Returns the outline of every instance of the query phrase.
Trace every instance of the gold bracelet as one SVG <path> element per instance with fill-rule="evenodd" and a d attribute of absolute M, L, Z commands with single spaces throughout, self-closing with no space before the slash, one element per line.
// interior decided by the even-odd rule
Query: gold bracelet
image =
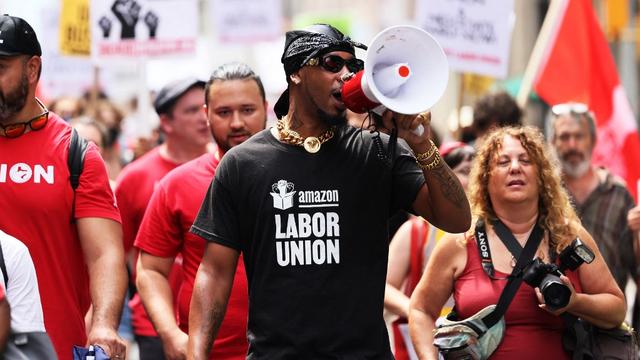
<path fill-rule="evenodd" d="M 442 159 L 439 153 L 436 150 L 434 159 L 429 163 L 428 164 L 424 164 L 420 161 L 416 161 L 419 167 L 423 170 L 432 170 L 442 164 Z"/>
<path fill-rule="evenodd" d="M 422 153 L 414 153 L 415 157 L 418 162 L 423 162 L 433 156 L 433 154 L 437 151 L 437 147 L 435 145 L 432 140 L 429 140 L 431 144 L 431 146 L 426 152 Z"/>

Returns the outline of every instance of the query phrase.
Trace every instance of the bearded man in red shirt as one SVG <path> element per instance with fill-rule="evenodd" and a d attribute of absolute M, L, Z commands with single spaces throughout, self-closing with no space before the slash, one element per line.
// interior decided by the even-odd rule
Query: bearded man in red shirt
<path fill-rule="evenodd" d="M 33 259 L 41 295 L 45 325 L 60 359 L 71 359 L 73 345 L 98 344 L 114 359 L 123 359 L 127 348 L 116 332 L 126 286 L 126 278 L 120 218 L 109 183 L 105 166 L 94 143 L 88 144 L 78 188 L 74 192 L 69 181 L 70 173 L 67 163 L 72 129 L 63 119 L 48 110 L 35 95 L 42 67 L 41 48 L 36 35 L 31 26 L 21 18 L 4 15 L 0 17 L 0 229 L 25 243 Z M 92 322 L 87 335 L 83 318 L 92 303 Z"/>

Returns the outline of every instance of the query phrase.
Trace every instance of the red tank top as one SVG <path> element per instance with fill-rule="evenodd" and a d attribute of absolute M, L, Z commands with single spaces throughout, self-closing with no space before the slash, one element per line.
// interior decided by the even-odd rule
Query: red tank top
<path fill-rule="evenodd" d="M 505 314 L 506 329 L 502 342 L 490 358 L 494 360 L 501 359 L 535 360 L 542 359 L 571 359 L 570 355 L 563 350 L 561 339 L 564 328 L 563 320 L 539 308 L 534 288 L 523 282 Z M 475 239 L 472 235 L 467 240 L 467 263 L 463 272 L 455 282 L 454 289 L 454 297 L 460 320 L 469 317 L 488 305 L 496 304 L 507 281 L 491 279 L 483 270 Z M 581 292 L 580 282 L 577 273 L 570 271 L 565 272 L 577 291 Z M 495 270 L 495 277 L 503 278 L 509 275 Z"/>

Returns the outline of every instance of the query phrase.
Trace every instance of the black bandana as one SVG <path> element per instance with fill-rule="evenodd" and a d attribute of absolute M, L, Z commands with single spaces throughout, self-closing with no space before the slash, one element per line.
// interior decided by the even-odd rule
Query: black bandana
<path fill-rule="evenodd" d="M 299 69 L 311 59 L 317 56 L 334 51 L 344 51 L 355 55 L 355 47 L 367 50 L 366 46 L 360 43 L 353 41 L 331 25 L 321 24 L 317 24 L 308 27 L 303 30 L 294 30 L 286 33 L 285 48 L 281 60 L 284 66 L 285 73 L 287 77 Z M 278 118 L 287 114 L 289 106 L 289 93 L 288 88 L 280 97 L 274 106 L 274 110 Z"/>

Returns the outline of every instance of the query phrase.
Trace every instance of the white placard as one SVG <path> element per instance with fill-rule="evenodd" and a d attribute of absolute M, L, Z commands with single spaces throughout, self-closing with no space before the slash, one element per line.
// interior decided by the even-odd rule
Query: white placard
<path fill-rule="evenodd" d="M 211 3 L 211 13 L 215 25 L 216 31 L 219 41 L 223 43 L 234 42 L 254 43 L 256 42 L 273 40 L 282 35 L 282 19 L 281 0 L 213 0 Z"/>
<path fill-rule="evenodd" d="M 515 16 L 513 10 L 514 0 L 418 0 L 416 4 L 416 21 L 417 25 L 433 35 L 438 41 L 446 53 L 452 70 L 460 72 L 469 72 L 499 78 L 507 77 L 510 42 Z"/>
<path fill-rule="evenodd" d="M 100 60 L 116 57 L 121 58 L 156 57 L 191 54 L 195 53 L 199 17 L 198 13 L 197 0 L 91 0 L 92 56 Z"/>

